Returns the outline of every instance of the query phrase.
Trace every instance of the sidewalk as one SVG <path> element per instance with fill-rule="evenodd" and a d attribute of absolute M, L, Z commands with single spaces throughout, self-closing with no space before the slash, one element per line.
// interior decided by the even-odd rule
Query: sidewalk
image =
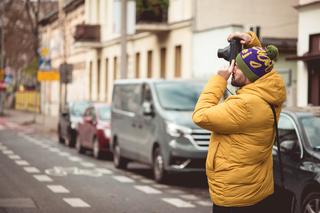
<path fill-rule="evenodd" d="M 53 137 L 56 137 L 57 133 L 57 131 L 58 117 L 48 116 L 46 116 L 42 114 L 36 114 L 32 112 L 21 111 L 15 110 L 10 110 L 6 109 L 5 112 L 4 116 L 0 117 L 0 118 L 5 120 L 6 121 L 10 122 L 23 126 L 34 129 L 34 132 L 44 134 L 48 134 Z"/>

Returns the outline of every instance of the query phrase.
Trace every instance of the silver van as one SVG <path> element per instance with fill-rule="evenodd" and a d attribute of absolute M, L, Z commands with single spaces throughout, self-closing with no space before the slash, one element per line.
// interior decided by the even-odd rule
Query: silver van
<path fill-rule="evenodd" d="M 205 167 L 205 162 L 210 136 L 210 132 L 199 128 L 192 122 L 192 112 L 199 96 L 204 86 L 204 82 L 200 82 L 188 80 L 143 80 L 128 79 L 124 80 L 119 80 L 115 82 L 113 90 L 111 122 L 112 146 L 114 167 L 125 169 L 130 161 L 136 161 L 151 165 L 153 167 L 154 179 L 158 182 L 162 182 L 170 172 L 183 172 L 204 171 Z"/>

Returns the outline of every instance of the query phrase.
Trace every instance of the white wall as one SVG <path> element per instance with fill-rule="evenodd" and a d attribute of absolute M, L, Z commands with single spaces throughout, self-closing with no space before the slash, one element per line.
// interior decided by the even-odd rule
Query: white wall
<path fill-rule="evenodd" d="M 232 32 L 239 31 L 243 31 L 241 26 L 237 27 L 227 26 L 200 32 L 195 32 L 193 35 L 192 57 L 193 61 L 192 72 L 194 78 L 207 79 L 214 74 L 216 74 L 217 70 L 222 67 L 228 65 L 228 62 L 223 59 L 217 58 L 217 52 L 219 48 L 223 48 L 230 44 L 227 41 L 227 36 Z"/>
<path fill-rule="evenodd" d="M 309 38 L 310 34 L 316 34 L 320 33 L 320 27 L 319 23 L 320 17 L 320 4 L 310 6 L 299 9 L 299 21 L 298 44 L 298 55 L 301 56 L 309 50 Z M 308 103 L 308 76 L 307 67 L 305 63 L 299 60 L 298 65 L 297 88 L 297 98 L 298 106 L 306 106 Z"/>

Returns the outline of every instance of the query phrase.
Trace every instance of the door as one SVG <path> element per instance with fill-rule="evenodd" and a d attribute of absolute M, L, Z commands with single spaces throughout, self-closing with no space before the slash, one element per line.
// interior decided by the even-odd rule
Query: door
<path fill-rule="evenodd" d="M 301 135 L 298 130 L 298 127 L 293 118 L 286 114 L 281 114 L 279 122 L 279 138 L 282 163 L 284 178 L 285 187 L 295 195 L 299 194 L 301 188 L 300 186 L 307 181 L 303 180 L 307 177 L 306 172 L 300 169 L 303 163 L 303 143 Z M 274 168 L 274 174 L 276 187 L 280 187 L 280 167 L 277 152 L 278 154 L 278 150 L 273 152 Z M 283 190 L 283 188 L 276 188 L 280 190 Z M 296 197 L 295 199 L 300 199 Z"/>
<path fill-rule="evenodd" d="M 144 84 L 141 91 L 142 95 L 142 99 L 140 103 L 139 112 L 137 113 L 136 120 L 136 130 L 135 139 L 138 145 L 138 151 L 140 159 L 147 162 L 151 155 L 150 151 L 151 149 L 152 143 L 156 134 L 155 130 L 154 113 L 154 104 L 153 94 L 151 90 L 150 85 L 146 84 Z M 144 114 L 144 109 L 145 107 L 150 108 L 153 113 L 153 114 L 149 115 Z"/>

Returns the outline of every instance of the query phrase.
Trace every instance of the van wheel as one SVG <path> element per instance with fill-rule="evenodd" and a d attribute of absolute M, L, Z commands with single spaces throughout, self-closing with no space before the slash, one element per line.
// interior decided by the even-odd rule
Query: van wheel
<path fill-rule="evenodd" d="M 301 212 L 306 213 L 320 212 L 320 204 L 319 206 L 320 200 L 320 193 L 316 192 L 310 192 L 303 201 L 303 208 Z"/>
<path fill-rule="evenodd" d="M 97 138 L 95 137 L 94 136 L 93 143 L 93 154 L 94 158 L 99 159 L 103 158 L 102 157 L 102 152 L 100 151 L 99 142 Z"/>
<path fill-rule="evenodd" d="M 153 172 L 155 181 L 159 183 L 163 183 L 165 180 L 167 176 L 167 174 L 164 167 L 164 159 L 161 153 L 161 151 L 159 147 L 158 147 L 156 148 L 155 148 L 153 156 Z"/>
<path fill-rule="evenodd" d="M 113 156 L 113 161 L 115 168 L 121 169 L 125 169 L 127 168 L 128 160 L 122 157 L 121 158 L 121 153 L 120 148 L 118 144 L 119 143 L 115 143 L 114 147 Z"/>
<path fill-rule="evenodd" d="M 85 150 L 80 141 L 80 138 L 78 137 L 77 136 L 76 149 L 78 152 L 78 153 L 82 154 L 86 151 Z"/>

